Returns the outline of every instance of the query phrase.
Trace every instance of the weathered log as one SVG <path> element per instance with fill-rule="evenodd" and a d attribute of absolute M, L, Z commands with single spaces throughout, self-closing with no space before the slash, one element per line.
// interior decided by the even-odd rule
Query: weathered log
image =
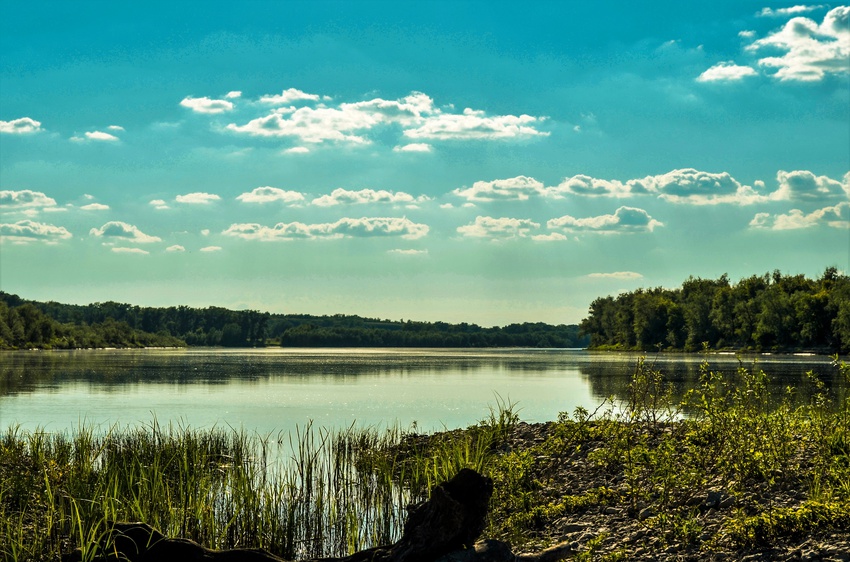
<path fill-rule="evenodd" d="M 401 539 L 392 545 L 368 549 L 342 558 L 327 558 L 309 562 L 533 562 L 549 562 L 554 558 L 516 557 L 506 543 L 491 540 L 476 543 L 484 528 L 489 501 L 493 490 L 492 480 L 469 469 L 463 469 L 450 480 L 434 487 L 428 500 L 409 508 Z M 115 523 L 111 533 L 101 550 L 100 561 L 109 562 L 285 562 L 264 549 L 237 549 L 218 551 L 210 550 L 186 538 L 168 538 L 145 523 Z M 83 559 L 79 550 L 63 557 L 63 562 L 76 562 Z"/>

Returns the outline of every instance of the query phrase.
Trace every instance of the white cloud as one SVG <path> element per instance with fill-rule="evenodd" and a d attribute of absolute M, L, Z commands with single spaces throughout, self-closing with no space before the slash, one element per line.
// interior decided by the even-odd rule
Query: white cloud
<path fill-rule="evenodd" d="M 217 246 L 207 246 L 200 249 L 201 252 L 207 252 L 205 253 L 221 251 L 223 247 Z"/>
<path fill-rule="evenodd" d="M 22 220 L 15 223 L 7 224 L 0 224 L 0 240 L 7 241 L 17 244 L 26 244 L 34 242 L 42 242 L 48 244 L 55 244 L 62 240 L 72 238 L 71 233 L 63 227 L 26 220 Z"/>
<path fill-rule="evenodd" d="M 561 198 L 566 194 L 595 197 L 599 196 L 620 198 L 650 193 L 643 180 L 629 180 L 624 183 L 617 180 L 606 180 L 594 178 L 586 175 L 576 175 L 570 178 L 565 178 L 558 186 L 547 188 L 540 192 L 551 198 Z"/>
<path fill-rule="evenodd" d="M 780 171 L 777 174 L 778 189 L 769 198 L 776 200 L 823 202 L 836 199 L 850 197 L 850 172 L 844 175 L 843 183 L 825 176 L 816 176 L 810 171 L 801 170 L 792 172 Z"/>
<path fill-rule="evenodd" d="M 190 204 L 207 204 L 221 199 L 219 195 L 202 192 L 196 192 L 177 196 L 176 195 L 175 201 L 179 203 Z"/>
<path fill-rule="evenodd" d="M 56 207 L 56 201 L 40 192 L 29 190 L 11 191 L 13 190 L 2 190 L 0 193 L 0 208 L 41 208 Z"/>
<path fill-rule="evenodd" d="M 380 237 L 397 236 L 407 239 L 417 239 L 426 235 L 430 229 L 427 225 L 414 223 L 406 218 L 370 218 L 364 217 L 359 219 L 349 218 L 343 218 L 333 223 L 313 224 L 305 224 L 300 222 L 286 223 L 279 223 L 272 227 L 268 227 L 255 223 L 232 224 L 223 234 L 250 240 L 272 241 L 277 240 L 310 239 L 330 239 L 348 237 Z"/>
<path fill-rule="evenodd" d="M 796 5 L 791 7 L 774 9 L 766 7 L 756 14 L 757 16 L 766 17 L 781 17 L 813 11 L 824 8 L 824 5 Z"/>
<path fill-rule="evenodd" d="M 622 206 L 612 214 L 583 218 L 575 218 L 569 215 L 547 221 L 547 227 L 554 230 L 562 230 L 570 232 L 586 231 L 593 232 L 621 233 L 626 232 L 651 232 L 658 227 L 664 224 L 654 219 L 643 209 Z"/>
<path fill-rule="evenodd" d="M 109 221 L 100 228 L 91 228 L 90 235 L 107 240 L 110 244 L 116 241 L 129 241 L 139 243 L 147 243 L 160 242 L 161 238 L 154 236 L 150 236 L 140 231 L 136 226 L 120 221 Z"/>
<path fill-rule="evenodd" d="M 295 191 L 290 191 L 268 186 L 254 188 L 251 192 L 243 193 L 235 198 L 244 203 L 267 203 L 275 201 L 280 201 L 284 203 L 293 203 L 304 200 L 303 194 Z"/>
<path fill-rule="evenodd" d="M 341 188 L 337 188 L 329 195 L 324 195 L 312 200 L 312 205 L 325 207 L 343 204 L 389 203 L 395 204 L 412 203 L 426 199 L 421 196 L 418 200 L 408 193 L 402 192 L 393 192 L 385 190 L 362 189 L 357 191 L 348 190 Z"/>
<path fill-rule="evenodd" d="M 110 207 L 107 205 L 99 203 L 92 203 L 85 205 L 81 206 L 80 209 L 88 211 L 108 210 Z"/>
<path fill-rule="evenodd" d="M 28 117 L 22 117 L 22 118 L 6 121 L 0 120 L 0 133 L 11 134 L 28 134 L 42 131 L 41 126 L 41 122 L 35 120 Z"/>
<path fill-rule="evenodd" d="M 299 147 L 294 147 L 284 150 L 285 153 L 300 154 L 308 153 L 310 152 L 309 148 L 301 146 L 297 146 Z"/>
<path fill-rule="evenodd" d="M 124 127 L 116 125 L 111 125 L 107 127 L 107 129 L 117 131 L 125 131 Z"/>
<path fill-rule="evenodd" d="M 394 249 L 392 250 L 388 250 L 387 253 L 396 255 L 409 256 L 421 256 L 426 255 L 430 252 L 427 249 L 423 250 L 409 249 Z"/>
<path fill-rule="evenodd" d="M 562 241 L 568 238 L 564 235 L 557 232 L 553 232 L 548 234 L 542 234 L 532 235 L 532 240 L 540 242 L 547 242 Z"/>
<path fill-rule="evenodd" d="M 793 209 L 787 214 L 772 215 L 768 213 L 757 213 L 748 225 L 754 229 L 786 230 L 803 229 L 823 225 L 835 228 L 850 228 L 850 202 L 843 202 L 836 205 L 823 208 L 807 214 L 798 209 Z"/>
<path fill-rule="evenodd" d="M 647 177 L 643 181 L 651 190 L 659 194 L 660 198 L 673 203 L 704 205 L 722 204 L 726 203 L 744 205 L 767 201 L 767 197 L 756 191 L 753 187 L 741 184 L 727 172 L 714 173 L 701 171 L 690 168 L 674 170 L 665 174 Z"/>
<path fill-rule="evenodd" d="M 753 53 L 763 49 L 784 51 L 783 56 L 769 56 L 758 60 L 760 66 L 776 70 L 773 76 L 781 80 L 804 81 L 819 81 L 829 74 L 847 74 L 850 70 L 850 6 L 840 6 L 828 11 L 821 24 L 804 17 L 795 17 L 790 20 L 778 31 L 754 42 L 746 48 Z"/>
<path fill-rule="evenodd" d="M 166 210 L 170 208 L 164 200 L 160 199 L 150 200 L 149 204 L 155 207 L 155 209 L 160 210 Z"/>
<path fill-rule="evenodd" d="M 587 278 L 594 279 L 605 279 L 628 280 L 642 279 L 643 275 L 635 272 L 627 271 L 620 271 L 622 272 L 600 273 L 593 273 L 586 275 Z"/>
<path fill-rule="evenodd" d="M 226 100 L 222 100 L 212 99 L 208 97 L 196 98 L 188 96 L 180 102 L 180 105 L 188 108 L 197 113 L 210 114 L 219 114 L 233 110 L 234 104 Z"/>
<path fill-rule="evenodd" d="M 394 124 L 402 127 L 404 136 L 415 139 L 494 139 L 549 135 L 534 128 L 545 118 L 526 115 L 488 116 L 483 112 L 467 108 L 462 114 L 447 113 L 436 107 L 430 97 L 419 91 L 398 100 L 375 99 L 353 103 L 340 103 L 335 108 L 321 104 L 316 107 L 278 107 L 265 116 L 254 119 L 243 125 L 229 124 L 226 129 L 237 133 L 268 137 L 293 137 L 308 143 L 338 142 L 356 144 L 367 144 L 372 141 L 365 134 L 378 126 Z M 291 88 L 278 96 L 264 96 L 260 101 L 281 105 L 300 99 L 318 99 Z M 397 148 L 410 151 L 425 151 L 425 143 L 414 143 Z"/>
<path fill-rule="evenodd" d="M 119 138 L 111 134 L 105 132 L 99 131 L 92 131 L 90 132 L 86 132 L 85 135 L 86 139 L 90 140 L 112 142 L 119 141 Z"/>
<path fill-rule="evenodd" d="M 532 195 L 539 195 L 544 193 L 543 184 L 534 178 L 525 176 L 518 176 L 513 178 L 474 182 L 472 187 L 465 189 L 455 189 L 452 193 L 469 201 L 487 202 L 497 200 L 503 201 L 520 200 L 527 200 Z"/>
<path fill-rule="evenodd" d="M 758 75 L 755 69 L 748 66 L 737 65 L 732 61 L 727 61 L 718 63 L 705 71 L 697 77 L 697 81 L 704 82 L 727 81 L 739 81 L 745 77 Z"/>
<path fill-rule="evenodd" d="M 135 254 L 140 255 L 148 255 L 149 252 L 140 248 L 120 247 L 112 247 L 110 251 L 117 253 Z"/>
<path fill-rule="evenodd" d="M 432 146 L 426 143 L 408 143 L 410 144 L 395 146 L 393 149 L 394 152 L 432 152 Z"/>
<path fill-rule="evenodd" d="M 167 252 L 185 252 L 185 248 L 181 245 L 173 245 L 168 247 L 164 250 Z"/>
<path fill-rule="evenodd" d="M 209 236 L 211 232 L 210 229 L 202 229 L 199 233 L 203 236 Z"/>
<path fill-rule="evenodd" d="M 500 139 L 535 136 L 548 136 L 549 132 L 541 132 L 534 126 L 545 119 L 528 115 L 506 115 L 487 117 L 485 112 L 466 108 L 462 114 L 448 114 L 442 113 L 425 118 L 423 123 L 417 127 L 405 130 L 404 135 L 413 139 L 460 140 Z"/>
<path fill-rule="evenodd" d="M 225 96 L 225 98 L 230 99 L 234 99 L 239 98 L 243 95 L 241 91 L 229 91 Z"/>
<path fill-rule="evenodd" d="M 505 218 L 507 217 L 497 218 L 485 216 L 478 216 L 473 223 L 456 228 L 457 232 L 466 237 L 499 239 L 516 238 L 523 238 L 528 236 L 531 230 L 539 229 L 540 224 L 527 219 Z"/>
<path fill-rule="evenodd" d="M 269 95 L 263 96 L 259 99 L 260 103 L 279 105 L 283 105 L 298 101 L 318 101 L 320 96 L 313 94 L 309 94 L 295 88 L 290 88 L 285 90 L 280 95 Z"/>

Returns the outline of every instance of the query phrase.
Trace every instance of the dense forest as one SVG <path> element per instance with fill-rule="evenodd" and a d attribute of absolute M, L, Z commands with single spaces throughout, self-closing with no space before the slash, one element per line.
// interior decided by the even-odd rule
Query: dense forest
<path fill-rule="evenodd" d="M 677 289 L 639 289 L 635 291 L 596 299 L 590 306 L 589 315 L 581 324 L 581 332 L 590 336 L 592 349 L 653 350 L 661 349 L 695 351 L 705 348 L 742 350 L 850 352 L 850 277 L 841 274 L 834 268 L 828 268 L 819 279 L 810 279 L 802 275 L 784 275 L 776 270 L 772 274 L 754 275 L 731 284 L 726 274 L 715 280 L 690 277 Z"/>
<path fill-rule="evenodd" d="M 271 345 L 315 347 L 367 346 L 382 347 L 585 347 L 590 339 L 580 335 L 578 325 L 551 325 L 540 323 L 527 323 L 488 328 L 466 323 L 396 321 L 373 319 L 347 315 L 320 316 L 264 313 L 252 310 L 235 311 L 217 307 L 197 308 L 183 306 L 162 308 L 142 307 L 113 302 L 78 305 L 29 301 L 0 291 L 0 349 L 169 346 L 200 346 L 253 347 Z"/>

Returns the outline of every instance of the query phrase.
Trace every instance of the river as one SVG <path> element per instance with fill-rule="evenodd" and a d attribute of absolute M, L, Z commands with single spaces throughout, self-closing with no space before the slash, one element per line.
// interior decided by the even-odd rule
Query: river
<path fill-rule="evenodd" d="M 101 350 L 0 352 L 0 431 L 15 425 L 27 430 L 65 431 L 83 425 L 101 428 L 169 423 L 191 428 L 232 427 L 266 435 L 289 432 L 312 421 L 314 426 L 344 428 L 354 424 L 379 427 L 396 424 L 405 430 L 428 431 L 468 426 L 484 418 L 501 403 L 512 403 L 523 421 L 538 422 L 557 419 L 558 414 L 580 406 L 592 411 L 608 398 L 622 399 L 640 355 L 624 353 L 597 353 L 580 350 L 489 349 L 485 350 L 413 349 L 191 349 L 173 350 Z M 711 369 L 732 372 L 740 366 L 756 365 L 771 375 L 772 389 L 778 395 L 790 384 L 805 398 L 808 386 L 805 372 L 813 370 L 832 386 L 837 371 L 826 356 L 759 356 L 662 354 L 645 359 L 669 376 L 677 399 L 699 382 L 699 363 L 707 360 Z"/>

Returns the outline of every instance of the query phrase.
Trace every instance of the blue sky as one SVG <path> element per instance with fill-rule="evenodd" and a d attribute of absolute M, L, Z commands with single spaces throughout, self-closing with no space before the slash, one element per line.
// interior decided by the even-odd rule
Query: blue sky
<path fill-rule="evenodd" d="M 3 2 L 0 8 L 0 288 L 26 298 L 81 303 L 111 300 L 157 306 L 182 304 L 321 314 L 346 313 L 393 319 L 464 321 L 490 325 L 520 321 L 579 322 L 595 297 L 640 287 L 677 286 L 689 276 L 738 278 L 774 270 L 818 276 L 827 266 L 850 269 L 850 6 L 755 2 L 306 2 L 223 2 Z"/>

